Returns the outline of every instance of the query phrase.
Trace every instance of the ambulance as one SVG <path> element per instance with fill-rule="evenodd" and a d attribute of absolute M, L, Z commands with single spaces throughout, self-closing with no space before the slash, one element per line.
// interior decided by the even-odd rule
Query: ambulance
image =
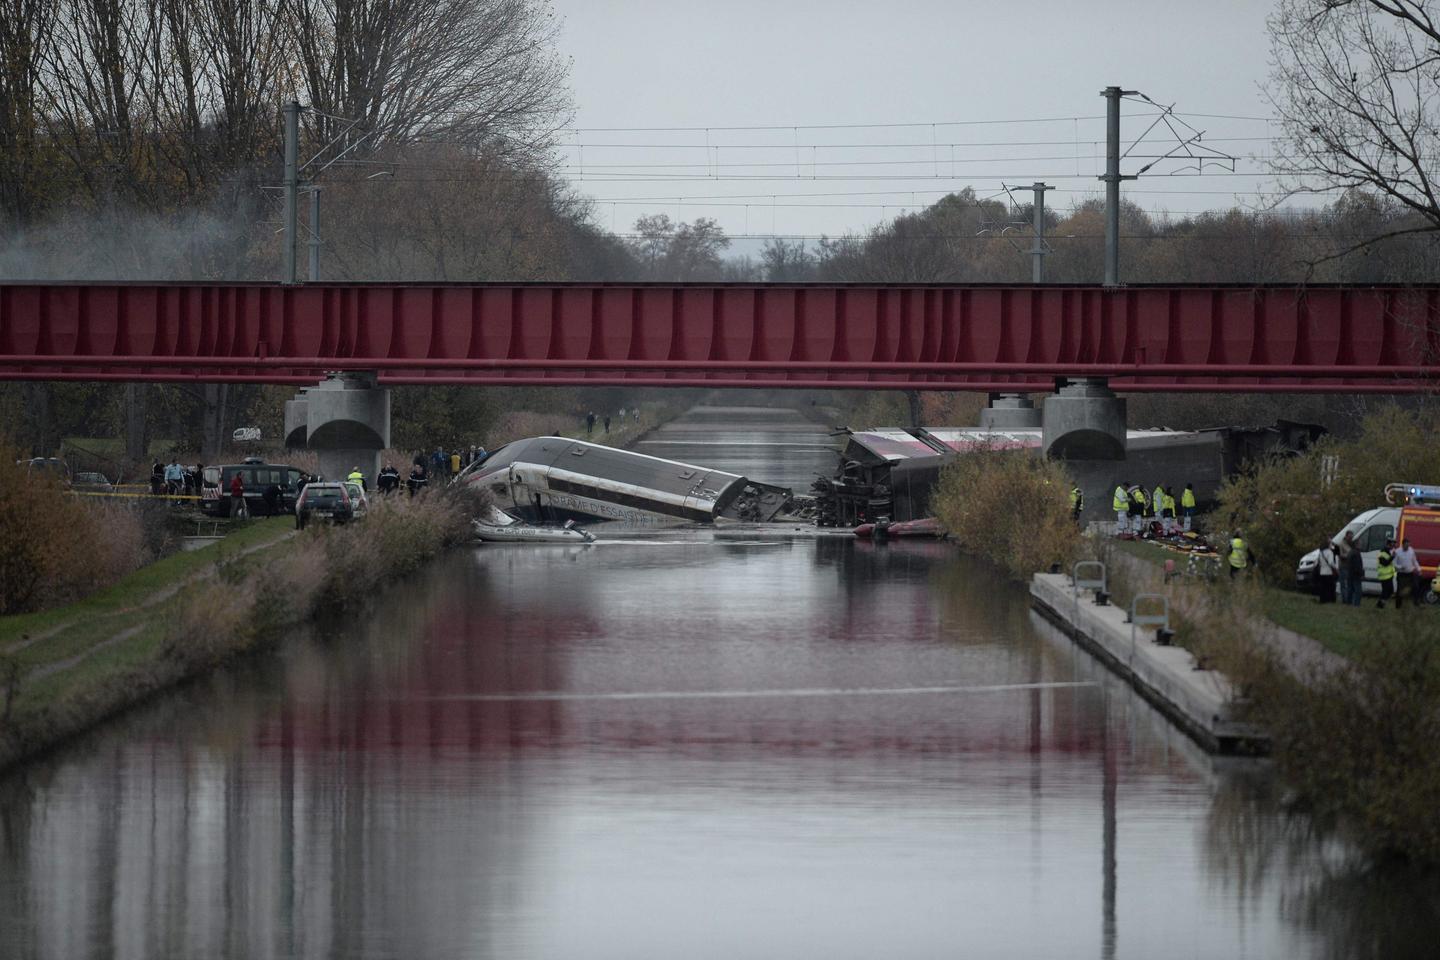
<path fill-rule="evenodd" d="M 1390 539 L 1398 543 L 1409 537 L 1421 567 L 1421 583 L 1428 585 L 1434 581 L 1440 561 L 1440 485 L 1394 483 L 1386 486 L 1384 493 L 1387 506 L 1368 510 L 1358 515 L 1332 537 L 1332 542 L 1340 543 L 1349 532 L 1363 555 L 1365 570 L 1364 593 L 1379 594 L 1380 588 L 1377 573 L 1377 557 Z M 1311 551 L 1301 558 L 1296 571 L 1297 586 L 1311 590 L 1319 551 Z M 1424 598 L 1431 603 L 1440 601 L 1440 596 L 1432 591 Z"/>

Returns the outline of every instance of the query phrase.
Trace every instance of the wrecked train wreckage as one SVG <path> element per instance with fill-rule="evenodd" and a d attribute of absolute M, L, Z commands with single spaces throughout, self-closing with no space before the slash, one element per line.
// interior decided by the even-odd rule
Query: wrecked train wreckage
<path fill-rule="evenodd" d="M 586 442 L 556 437 L 533 437 L 506 444 L 461 473 L 459 481 L 488 491 L 501 511 L 531 523 L 619 521 L 635 523 L 679 522 L 711 523 L 719 519 L 759 522 L 771 521 L 791 504 L 791 490 L 754 481 L 739 475 Z"/>
<path fill-rule="evenodd" d="M 876 521 L 909 522 L 931 516 L 929 498 L 943 467 L 956 456 L 981 450 L 1006 450 L 1039 455 L 1043 437 L 1040 429 L 926 428 L 907 429 L 894 427 L 844 432 L 847 438 L 836 475 L 817 479 L 812 486 L 817 522 L 822 526 L 851 527 Z M 1177 490 L 1190 483 L 1203 510 L 1211 504 L 1223 479 L 1240 471 L 1260 457 L 1282 456 L 1302 451 L 1326 431 L 1317 425 L 1280 421 L 1273 427 L 1224 427 L 1192 431 L 1149 429 L 1127 431 L 1125 460 L 1068 460 L 1065 465 L 1085 496 L 1082 521 L 1111 519 L 1108 513 L 1114 486 L 1127 477 L 1151 486 L 1158 482 L 1173 484 Z"/>

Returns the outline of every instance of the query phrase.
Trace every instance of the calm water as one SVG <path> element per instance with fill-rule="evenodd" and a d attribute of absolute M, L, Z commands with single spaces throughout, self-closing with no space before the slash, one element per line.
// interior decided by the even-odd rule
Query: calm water
<path fill-rule="evenodd" d="M 1215 764 L 1029 611 L 1024 592 L 939 544 L 868 545 L 847 540 L 762 541 L 698 534 L 591 546 L 488 546 L 467 550 L 384 596 L 374 611 L 333 636 L 298 639 L 279 654 L 179 692 L 0 782 L 0 957 L 262 957 L 731 958 L 744 957 L 1434 957 L 1439 927 L 1434 886 L 1395 872 L 1367 870 L 1278 813 L 1263 768 Z M 824 436 L 782 412 L 703 413 L 655 437 L 695 442 L 642 449 L 801 485 L 803 463 L 833 464 Z M 748 445 L 699 452 L 718 432 Z"/>

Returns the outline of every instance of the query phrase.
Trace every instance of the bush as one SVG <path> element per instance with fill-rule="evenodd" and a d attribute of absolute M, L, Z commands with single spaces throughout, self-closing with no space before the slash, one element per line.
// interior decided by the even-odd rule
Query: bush
<path fill-rule="evenodd" d="M 147 544 L 146 529 L 136 509 L 112 503 L 94 502 L 71 496 L 56 481 L 41 477 L 16 464 L 13 450 L 0 447 L 0 558 L 0 614 L 25 613 L 73 600 L 110 584 L 147 562 L 153 555 Z"/>
<path fill-rule="evenodd" d="M 1300 801 L 1322 823 L 1344 823 L 1374 852 L 1436 862 L 1440 856 L 1440 755 L 1434 748 L 1440 740 L 1440 625 L 1431 617 L 1389 615 L 1377 618 L 1375 634 L 1344 668 L 1297 678 L 1276 662 L 1254 696 L 1260 719 L 1271 731 L 1280 765 Z"/>
<path fill-rule="evenodd" d="M 1056 563 L 1067 564 L 1079 546 L 1079 531 L 1072 519 L 1069 495 L 1073 483 L 1060 464 L 1027 453 L 986 449 L 960 456 L 943 469 L 931 502 L 938 520 L 967 551 L 989 559 L 1017 578 L 1025 578 Z"/>
<path fill-rule="evenodd" d="M 1419 414 L 1391 407 L 1366 419 L 1357 439 L 1343 442 L 1327 437 L 1303 455 L 1284 459 L 1272 459 L 1222 485 L 1213 527 L 1243 532 L 1265 577 L 1277 583 L 1292 583 L 1297 560 L 1339 530 L 1356 514 L 1383 504 L 1383 487 L 1392 482 L 1440 483 L 1440 445 L 1434 443 L 1434 428 Z M 1338 468 L 1331 482 L 1325 483 L 1322 472 L 1326 457 L 1336 457 Z"/>

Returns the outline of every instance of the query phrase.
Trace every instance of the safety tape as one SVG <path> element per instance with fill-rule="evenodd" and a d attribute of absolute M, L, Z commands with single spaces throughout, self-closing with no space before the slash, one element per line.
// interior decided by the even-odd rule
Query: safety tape
<path fill-rule="evenodd" d="M 77 496 L 108 497 L 137 498 L 175 500 L 202 500 L 204 497 L 193 495 L 182 495 L 139 493 L 125 493 L 90 491 L 72 491 L 70 493 Z"/>

